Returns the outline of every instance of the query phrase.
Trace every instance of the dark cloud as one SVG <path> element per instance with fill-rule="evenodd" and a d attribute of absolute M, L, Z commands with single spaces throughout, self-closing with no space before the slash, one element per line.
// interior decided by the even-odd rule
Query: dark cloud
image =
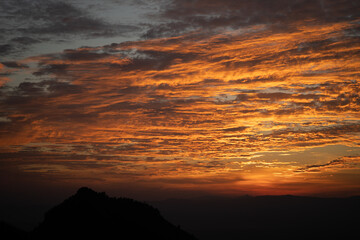
<path fill-rule="evenodd" d="M 137 53 L 139 56 L 132 57 L 130 62 L 126 64 L 121 64 L 120 66 L 115 64 L 113 65 L 115 68 L 119 68 L 123 71 L 127 71 L 142 70 L 146 71 L 151 70 L 159 70 L 159 71 L 170 68 L 170 67 L 178 62 L 175 61 L 181 59 L 181 62 L 189 62 L 194 60 L 199 56 L 195 53 L 190 53 L 192 52 L 186 53 L 166 51 L 147 51 L 137 50 Z M 162 76 L 158 74 L 156 77 L 161 78 Z"/>
<path fill-rule="evenodd" d="M 172 0 L 169 4 L 165 4 L 160 13 L 160 18 L 167 21 L 167 23 L 162 23 L 149 29 L 143 36 L 149 38 L 163 36 L 173 36 L 190 30 L 203 29 L 213 30 L 219 28 L 229 28 L 236 29 L 240 27 L 253 25 L 266 24 L 273 30 L 280 31 L 295 27 L 297 22 L 308 20 L 314 23 L 333 22 L 348 20 L 356 20 L 359 16 L 360 5 L 358 1 L 348 0 L 339 1 L 337 0 L 301 0 L 297 1 L 281 0 L 268 1 L 264 0 L 256 0 L 252 1 L 242 0 L 200 0 L 196 1 L 188 0 Z"/>
<path fill-rule="evenodd" d="M 11 38 L 11 42 L 19 43 L 20 44 L 25 45 L 29 45 L 39 43 L 42 41 L 40 40 L 29 37 L 16 37 L 12 39 Z"/>
<path fill-rule="evenodd" d="M 291 98 L 293 95 L 294 94 L 280 92 L 276 92 L 274 93 L 258 93 L 256 96 L 261 99 L 276 100 Z"/>
<path fill-rule="evenodd" d="M 75 50 L 69 49 L 70 50 L 66 50 L 63 52 L 62 59 L 66 60 L 75 61 L 92 61 L 97 60 L 110 56 L 108 53 L 102 52 L 93 51 L 92 49 L 79 49 Z"/>
<path fill-rule="evenodd" d="M 9 61 L 5 62 L 1 62 L 3 65 L 9 68 L 27 68 L 29 67 L 25 64 L 20 63 L 18 62 L 12 61 Z"/>
<path fill-rule="evenodd" d="M 247 129 L 247 127 L 237 127 L 233 128 L 227 128 L 222 130 L 222 131 L 227 132 L 241 132 Z"/>
<path fill-rule="evenodd" d="M 11 53 L 14 48 L 12 45 L 8 44 L 0 44 L 0 55 L 6 55 L 10 53 Z"/>
<path fill-rule="evenodd" d="M 51 74 L 63 75 L 66 73 L 66 69 L 70 66 L 67 64 L 49 64 L 51 65 L 47 65 L 41 68 L 37 71 L 33 73 L 35 76 L 39 76 Z"/>
<path fill-rule="evenodd" d="M 26 25 L 16 29 L 26 34 L 72 34 L 76 33 L 78 34 L 101 35 L 103 36 L 119 34 L 136 30 L 138 30 L 137 27 L 126 25 L 116 25 L 108 23 L 101 19 L 92 16 L 85 10 L 77 7 L 69 2 L 59 1 L 45 1 L 41 0 L 29 1 L 24 0 L 10 1 L 5 0 L 0 6 L 3 12 L 2 18 L 6 18 L 15 21 L 26 21 Z M 17 37 L 17 39 L 29 41 L 32 38 L 27 36 Z"/>
<path fill-rule="evenodd" d="M 313 103 L 314 107 L 326 109 L 330 111 L 336 111 L 338 112 L 346 110 L 352 110 L 356 111 L 357 110 L 359 105 L 360 105 L 360 95 L 356 93 L 352 92 L 354 93 L 341 93 L 337 95 L 335 99 L 326 101 L 314 101 Z"/>
<path fill-rule="evenodd" d="M 345 156 L 347 157 L 342 157 L 323 164 L 309 165 L 302 168 L 297 169 L 295 172 L 320 172 L 325 170 L 326 169 L 334 169 L 339 168 L 337 169 L 346 168 L 359 168 L 360 166 L 360 158 L 357 156 Z"/>
<path fill-rule="evenodd" d="M 118 23 L 110 23 L 105 20 L 92 15 L 87 9 L 82 9 L 69 1 L 39 0 L 27 1 L 29 0 L 5 0 L 0 2 L 0 23 L 0 27 L 3 27 L 3 32 L 8 32 L 7 37 L 2 40 L 3 45 L 0 45 L 0 54 L 3 55 L 15 54 L 28 49 L 30 45 L 42 42 L 46 42 L 56 40 L 67 40 L 76 37 L 87 38 L 116 36 L 138 31 L 141 29 L 137 26 Z"/>
<path fill-rule="evenodd" d="M 0 112 L 0 116 L 5 114 L 5 117 L 10 110 L 13 113 L 9 116 L 9 121 L 3 124 L 1 127 L 0 135 L 5 135 L 14 130 L 19 133 L 28 127 L 39 119 L 46 119 L 50 123 L 60 117 L 60 118 L 64 117 L 71 121 L 88 122 L 96 116 L 91 116 L 91 114 L 84 114 L 75 109 L 75 106 L 79 108 L 86 107 L 85 105 L 61 104 L 56 107 L 59 111 L 54 111 L 54 109 L 50 102 L 57 98 L 58 99 L 64 96 L 70 96 L 81 93 L 82 89 L 78 86 L 64 82 L 60 82 L 52 80 L 47 80 L 39 82 L 22 82 L 18 87 L 4 91 L 3 97 L 0 104 L 1 108 Z M 16 116 L 16 113 L 21 113 L 21 116 Z"/>
<path fill-rule="evenodd" d="M 273 131 L 266 136 L 272 139 L 277 139 L 282 138 L 287 139 L 288 143 L 288 147 L 296 147 L 317 146 L 334 144 L 338 144 L 344 138 L 351 144 L 353 140 L 350 140 L 352 135 L 360 132 L 360 124 L 356 123 L 350 124 L 346 124 L 339 123 L 328 126 L 296 126 Z M 295 111 L 291 110 L 291 114 L 295 114 Z M 289 115 L 289 113 L 285 111 L 284 115 Z"/>

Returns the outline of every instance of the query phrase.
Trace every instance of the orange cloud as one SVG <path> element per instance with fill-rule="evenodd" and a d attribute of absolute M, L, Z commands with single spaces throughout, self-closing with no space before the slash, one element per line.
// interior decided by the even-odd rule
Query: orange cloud
<path fill-rule="evenodd" d="M 5 72 L 4 71 L 5 66 L 4 65 L 0 63 L 0 87 L 4 85 L 4 84 L 10 80 L 7 76 L 6 78 L 7 73 Z"/>
<path fill-rule="evenodd" d="M 264 26 L 251 27 L 242 31 L 229 31 L 213 34 L 197 31 L 176 37 L 129 42 L 94 48 L 83 48 L 27 59 L 39 63 L 39 68 L 33 71 L 37 81 L 22 83 L 12 90 L 5 91 L 0 103 L 2 116 L 9 120 L 1 122 L 0 142 L 1 150 L 8 162 L 17 154 L 17 159 L 26 156 L 33 162 L 19 162 L 23 171 L 62 174 L 78 172 L 77 164 L 85 169 L 81 175 L 97 173 L 99 177 L 113 182 L 124 176 L 170 186 L 181 183 L 183 187 L 214 185 L 213 179 L 217 179 L 219 192 L 224 185 L 230 191 L 240 188 L 249 189 L 252 184 L 259 193 L 267 188 L 273 189 L 282 182 L 284 187 L 300 179 L 293 171 L 304 163 L 290 161 L 285 166 L 274 161 L 248 163 L 260 152 L 283 151 L 300 151 L 314 147 L 338 144 L 358 147 L 360 127 L 359 122 L 359 78 L 360 60 L 357 54 L 360 48 L 358 38 L 347 35 L 346 31 L 354 28 L 354 22 L 311 24 L 295 22 L 296 30 L 289 32 L 274 32 Z M 326 167 L 320 164 L 318 168 Z"/>

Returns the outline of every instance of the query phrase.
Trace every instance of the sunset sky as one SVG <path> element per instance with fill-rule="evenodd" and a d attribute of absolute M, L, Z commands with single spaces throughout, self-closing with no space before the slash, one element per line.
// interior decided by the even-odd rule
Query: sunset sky
<path fill-rule="evenodd" d="M 360 194 L 360 0 L 84 0 L 1 0 L 0 5 L 0 151 L 0 189 L 3 194 L 18 195 L 89 186 L 101 191 L 106 189 L 126 195 L 144 198 L 205 195 L 275 195 L 284 194 L 322 196 L 348 196 Z"/>

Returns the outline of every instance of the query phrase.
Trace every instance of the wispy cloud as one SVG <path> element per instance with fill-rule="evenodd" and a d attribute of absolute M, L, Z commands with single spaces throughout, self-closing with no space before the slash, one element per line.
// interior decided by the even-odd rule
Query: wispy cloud
<path fill-rule="evenodd" d="M 336 171 L 344 169 L 359 169 L 360 167 L 360 157 L 358 156 L 346 156 L 348 157 L 343 157 L 329 162 L 324 164 L 312 165 L 305 166 L 304 168 L 300 168 L 295 171 L 297 172 L 315 172 L 320 173 L 326 171 Z"/>

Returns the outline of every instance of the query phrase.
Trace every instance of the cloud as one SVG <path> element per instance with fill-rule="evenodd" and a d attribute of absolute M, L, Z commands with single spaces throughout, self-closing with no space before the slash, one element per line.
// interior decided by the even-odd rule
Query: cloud
<path fill-rule="evenodd" d="M 8 54 L 12 51 L 13 47 L 12 45 L 8 44 L 1 44 L 0 47 L 0 55 L 6 55 Z"/>
<path fill-rule="evenodd" d="M 358 148 L 359 118 L 359 80 L 358 37 L 347 33 L 358 27 L 353 20 L 339 16 L 339 22 L 332 16 L 316 22 L 297 22 L 296 28 L 277 30 L 258 25 L 267 19 L 276 20 L 272 12 L 268 16 L 250 17 L 250 26 L 243 24 L 240 30 L 233 27 L 220 31 L 199 30 L 172 37 L 117 43 L 96 47 L 86 47 L 33 57 L 14 62 L 6 61 L 0 65 L 4 78 L 15 77 L 7 72 L 12 67 L 20 68 L 25 63 L 28 67 L 22 71 L 32 72 L 25 81 L 17 85 L 3 85 L 0 89 L 0 118 L 7 121 L 0 121 L 0 146 L 3 158 L 10 162 L 15 159 L 28 172 L 35 171 L 56 172 L 60 175 L 75 174 L 82 164 L 88 166 L 82 176 L 96 172 L 103 179 L 136 179 L 183 185 L 194 183 L 201 185 L 216 184 L 211 179 L 239 188 L 247 184 L 265 187 L 272 186 L 279 178 L 287 184 L 288 178 L 295 181 L 293 170 L 305 164 L 299 160 L 287 165 L 275 164 L 278 160 L 243 162 L 258 157 L 258 152 L 298 152 L 318 146 L 346 145 Z M 202 14 L 215 14 L 216 10 L 227 12 L 217 1 L 195 1 L 185 1 L 182 9 L 174 9 L 180 20 L 190 18 L 186 11 Z M 313 164 L 303 171 L 339 166 L 340 161 L 325 165 Z M 169 17 L 170 10 L 181 2 L 175 1 L 161 12 L 163 17 Z M 227 1 L 235 10 L 246 3 L 242 1 Z M 77 8 L 69 10 L 69 16 L 76 18 Z M 289 25 L 306 18 L 295 16 Z M 292 14 L 299 13 L 304 10 L 305 6 L 298 9 L 294 7 Z M 56 17 L 45 25 L 57 23 L 61 19 Z M 257 7 L 261 2 L 256 1 L 248 6 Z M 59 12 L 65 11 L 68 5 L 61 5 Z M 38 15 L 39 19 L 47 20 L 46 16 Z M 86 34 L 91 34 L 92 30 L 85 28 Z M 78 30 L 76 26 L 67 33 Z M 284 20 L 279 14 L 279 23 Z"/>
<path fill-rule="evenodd" d="M 74 38 L 92 38 L 118 36 L 138 31 L 141 29 L 134 25 L 115 23 L 111 23 L 90 13 L 87 9 L 83 9 L 69 1 L 54 1 L 36 0 L 32 1 L 24 0 L 19 0 L 15 1 L 5 0 L 0 5 L 0 19 L 3 24 L 0 24 L 4 31 L 8 32 L 7 37 L 3 39 L 0 48 L 0 55 L 19 54 L 20 51 L 27 50 L 31 45 L 43 42 L 68 40 Z"/>
<path fill-rule="evenodd" d="M 314 172 L 335 171 L 343 169 L 359 169 L 360 167 L 360 157 L 356 156 L 346 156 L 348 157 L 344 157 L 337 159 L 333 160 L 324 164 L 311 165 L 305 166 L 307 167 L 297 169 L 295 172 L 310 172 L 308 173 Z"/>
<path fill-rule="evenodd" d="M 244 180 L 240 177 L 228 176 L 210 176 L 208 177 L 184 177 L 164 178 L 159 178 L 154 181 L 156 181 L 167 184 L 174 185 L 185 185 L 189 186 L 194 185 L 192 186 L 201 185 L 215 185 L 232 184 L 236 182 Z"/>
<path fill-rule="evenodd" d="M 341 1 L 331 0 L 320 0 L 316 1 L 306 0 L 295 1 L 277 0 L 272 1 L 256 0 L 250 2 L 245 0 L 227 0 L 223 1 L 217 0 L 213 0 L 209 1 L 205 0 L 194 1 L 188 0 L 183 1 L 179 0 L 174 0 L 169 3 L 165 4 L 158 15 L 161 20 L 166 20 L 166 22 L 152 27 L 143 36 L 148 38 L 168 36 L 174 36 L 192 30 L 200 29 L 212 31 L 216 29 L 238 29 L 242 27 L 254 25 L 266 25 L 274 31 L 285 31 L 296 28 L 300 22 L 302 25 L 305 21 L 316 24 L 336 22 L 353 19 L 354 20 L 359 17 L 358 10 L 360 6 L 358 3 L 350 0 Z"/>
<path fill-rule="evenodd" d="M 9 68 L 28 68 L 28 66 L 24 64 L 17 62 L 13 61 L 9 61 L 7 62 L 2 62 L 3 65 Z"/>
<path fill-rule="evenodd" d="M 246 129 L 248 128 L 246 127 L 237 127 L 233 128 L 229 128 L 223 129 L 223 131 L 228 132 L 241 132 L 245 130 Z"/>
<path fill-rule="evenodd" d="M 332 117 L 332 113 L 355 115 L 359 107 L 357 94 L 358 82 L 349 80 L 354 72 L 348 68 L 357 63 L 341 54 L 348 64 L 340 66 L 338 52 L 351 51 L 356 44 L 355 40 L 343 35 L 343 29 L 352 28 L 351 24 L 343 23 L 318 27 L 310 26 L 298 32 L 265 34 L 270 32 L 264 29 L 250 35 L 243 33 L 204 35 L 200 33 L 187 34 L 179 37 L 114 44 L 102 47 L 74 49 L 29 59 L 38 62 L 39 68 L 34 71 L 34 77 L 44 79 L 22 84 L 4 99 L 4 109 L 16 109 L 19 114 L 34 124 L 37 119 L 47 119 L 45 124 L 50 132 L 66 133 L 72 129 L 81 129 L 77 135 L 86 142 L 98 137 L 107 139 L 104 134 L 107 127 L 103 128 L 98 125 L 109 126 L 115 140 L 119 135 L 115 129 L 120 129 L 129 138 L 141 139 L 150 137 L 156 141 L 167 141 L 167 144 L 154 151 L 160 154 L 187 151 L 194 155 L 200 147 L 209 147 L 208 156 L 216 156 L 220 154 L 210 149 L 221 149 L 231 156 L 233 152 L 271 149 L 275 141 L 277 150 L 294 147 L 351 142 L 353 133 L 359 132 L 356 118 L 345 124 Z M 312 45 L 317 41 L 323 43 L 322 47 L 312 49 L 318 53 L 316 58 L 312 57 L 312 52 L 305 48 L 299 49 L 299 37 L 302 45 Z M 315 77 L 304 72 L 335 68 L 343 75 L 335 80 L 333 71 L 324 71 Z M 320 119 L 327 118 L 330 120 L 319 120 L 319 125 L 305 126 L 314 110 Z M 329 40 L 334 35 L 351 45 L 335 44 Z M 146 148 L 131 146 L 131 152 L 141 152 Z M 189 144 L 177 140 L 191 138 Z M 264 124 L 270 117 L 272 124 Z M 61 127 L 53 127 L 62 122 Z M 214 139 L 211 147 L 209 139 Z M 294 120 L 285 120 L 295 116 Z M 295 122 L 297 127 L 290 127 Z M 50 110 L 56 108 L 56 113 Z M 15 117 L 12 124 L 16 124 Z"/>
<path fill-rule="evenodd" d="M 70 66 L 67 64 L 49 64 L 51 65 L 47 65 L 37 71 L 33 73 L 36 76 L 40 76 L 48 74 L 55 74 L 59 75 L 64 74 L 66 73 L 66 69 Z"/>
<path fill-rule="evenodd" d="M 13 42 L 23 45 L 29 45 L 39 43 L 42 41 L 40 40 L 29 37 L 16 37 L 12 39 L 11 38 L 11 42 Z"/>
<path fill-rule="evenodd" d="M 3 11 L 2 17 L 10 19 L 13 21 L 26 21 L 26 25 L 20 28 L 12 29 L 27 34 L 67 34 L 82 33 L 92 35 L 109 35 L 122 33 L 137 30 L 136 26 L 110 24 L 99 18 L 93 17 L 86 11 L 68 2 L 60 1 L 46 1 L 40 0 L 32 1 L 21 0 L 17 1 L 5 1 L 0 6 Z M 30 37 L 25 36 L 14 39 L 22 42 L 30 40 L 34 42 Z"/>

